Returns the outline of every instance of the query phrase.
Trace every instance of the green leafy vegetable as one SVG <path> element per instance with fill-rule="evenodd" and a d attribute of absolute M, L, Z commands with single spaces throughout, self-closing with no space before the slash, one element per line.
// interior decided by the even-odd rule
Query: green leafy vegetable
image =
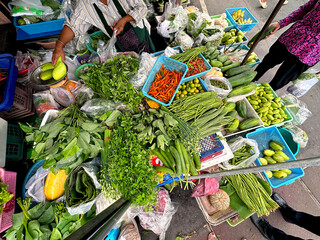
<path fill-rule="evenodd" d="M 8 187 L 8 185 L 5 185 L 1 180 L 0 178 L 0 214 L 2 213 L 4 206 L 4 204 L 8 202 L 12 199 L 13 195 L 14 194 L 9 193 L 7 189 Z"/>

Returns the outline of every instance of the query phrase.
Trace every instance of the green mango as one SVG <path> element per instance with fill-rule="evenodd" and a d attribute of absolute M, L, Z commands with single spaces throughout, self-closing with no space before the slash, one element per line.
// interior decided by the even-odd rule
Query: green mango
<path fill-rule="evenodd" d="M 55 80 L 59 80 L 65 76 L 67 72 L 67 70 L 66 65 L 62 62 L 58 62 L 60 63 L 57 63 L 52 73 L 52 75 Z"/>
<path fill-rule="evenodd" d="M 41 73 L 40 75 L 40 79 L 44 81 L 50 80 L 52 78 L 53 74 L 53 70 L 51 69 L 52 70 L 47 70 Z"/>
<path fill-rule="evenodd" d="M 48 62 L 44 64 L 41 66 L 41 69 L 43 72 L 49 70 L 54 69 L 54 65 L 50 62 Z"/>

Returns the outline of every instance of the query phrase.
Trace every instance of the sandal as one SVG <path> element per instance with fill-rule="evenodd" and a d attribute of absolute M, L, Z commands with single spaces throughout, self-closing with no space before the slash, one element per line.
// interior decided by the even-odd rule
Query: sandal
<path fill-rule="evenodd" d="M 263 9 L 267 8 L 267 1 L 265 0 L 263 3 L 262 0 L 259 0 L 260 4 Z"/>

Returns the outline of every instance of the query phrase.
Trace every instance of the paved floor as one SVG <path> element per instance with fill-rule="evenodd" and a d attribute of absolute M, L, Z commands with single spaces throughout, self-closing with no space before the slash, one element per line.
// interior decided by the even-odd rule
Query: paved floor
<path fill-rule="evenodd" d="M 232 229 L 226 222 L 215 227 L 208 226 L 195 200 L 190 197 L 191 192 L 175 188 L 171 194 L 172 200 L 179 204 L 179 209 L 173 218 L 170 226 L 166 233 L 166 239 L 173 240 L 180 234 L 187 237 L 184 239 L 206 240 L 208 233 L 213 229 L 219 240 L 240 240 L 243 236 L 250 240 L 262 240 L 264 238 L 250 221 L 251 220 L 247 220 Z M 288 203 L 295 209 L 316 215 L 320 215 L 320 189 L 318 185 L 320 181 L 320 167 L 312 167 L 305 170 L 305 176 L 299 180 L 290 185 L 281 187 L 273 190 L 281 194 Z M 201 10 L 204 5 L 210 15 L 216 15 L 225 12 L 225 8 L 242 7 L 247 7 L 260 23 L 252 30 L 246 34 L 249 39 L 261 29 L 278 1 L 268 1 L 268 9 L 261 9 L 258 0 L 227 0 L 223 1 L 211 0 L 192 0 L 191 4 L 197 7 Z M 320 144 L 320 139 L 319 135 L 320 127 L 320 109 L 319 105 L 320 91 L 320 84 L 316 84 L 306 95 L 300 99 L 307 104 L 308 108 L 313 114 L 301 127 L 309 135 L 309 142 L 306 148 L 300 150 L 296 158 L 301 159 L 319 156 Z M 289 234 L 305 239 L 320 239 L 320 237 L 313 234 L 299 227 L 285 222 L 278 210 L 266 218 L 272 225 L 285 231 Z M 268 39 L 260 42 L 255 51 L 261 59 L 267 53 L 269 48 L 283 31 L 283 29 L 276 34 Z M 274 20 L 278 20 L 286 16 L 303 4 L 308 0 L 289 0 L 289 4 L 283 7 Z M 261 78 L 260 82 L 269 82 L 278 68 L 274 68 L 268 72 Z M 141 238 L 150 240 L 157 239 L 155 235 L 150 233 L 145 233 Z M 286 93 L 286 87 L 277 91 L 280 96 Z"/>

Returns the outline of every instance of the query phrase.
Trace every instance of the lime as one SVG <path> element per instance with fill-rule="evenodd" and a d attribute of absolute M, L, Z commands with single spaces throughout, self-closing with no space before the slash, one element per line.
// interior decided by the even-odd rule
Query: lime
<path fill-rule="evenodd" d="M 193 87 L 192 90 L 191 88 L 189 92 L 194 93 L 195 89 Z"/>
<path fill-rule="evenodd" d="M 195 87 L 195 84 L 192 84 L 190 85 L 192 89 L 193 88 Z"/>
<path fill-rule="evenodd" d="M 193 94 L 191 93 L 190 91 L 187 95 L 189 96 Z"/>
<path fill-rule="evenodd" d="M 186 90 L 187 91 L 189 92 L 191 89 L 190 87 L 187 87 Z"/>
<path fill-rule="evenodd" d="M 199 93 L 199 90 L 197 89 L 195 89 L 195 93 Z"/>
<path fill-rule="evenodd" d="M 199 79 L 197 77 L 195 80 L 194 78 L 194 83 L 197 83 L 195 84 L 199 83 Z"/>
<path fill-rule="evenodd" d="M 197 93 L 192 93 L 192 95 L 195 95 Z"/>
<path fill-rule="evenodd" d="M 181 91 L 177 91 L 177 95 L 182 93 L 181 92 Z"/>
<path fill-rule="evenodd" d="M 188 92 L 185 90 L 183 92 L 184 95 L 187 95 Z"/>
<path fill-rule="evenodd" d="M 186 85 L 182 85 L 184 86 L 181 88 L 186 89 Z"/>
<path fill-rule="evenodd" d="M 204 90 L 200 90 L 200 92 L 204 92 Z"/>
<path fill-rule="evenodd" d="M 181 99 L 182 98 L 186 96 L 183 94 L 180 95 Z"/>

